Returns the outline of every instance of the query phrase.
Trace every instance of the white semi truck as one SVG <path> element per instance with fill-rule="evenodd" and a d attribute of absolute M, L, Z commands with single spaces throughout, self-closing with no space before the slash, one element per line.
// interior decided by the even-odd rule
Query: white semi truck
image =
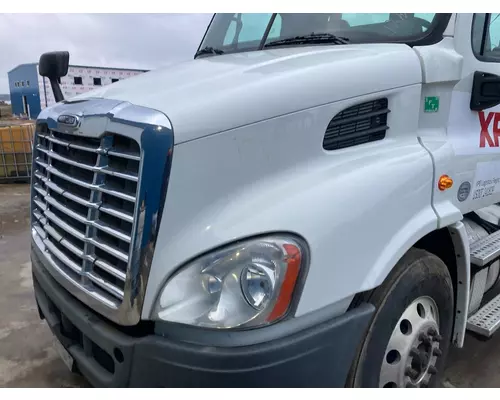
<path fill-rule="evenodd" d="M 70 99 L 63 99 L 56 79 L 67 73 L 68 52 L 47 53 L 40 58 L 40 73 L 50 79 L 58 102 L 39 115 L 33 151 L 31 252 L 35 293 L 41 317 L 47 320 L 67 365 L 97 386 L 273 386 L 426 387 L 438 385 L 450 346 L 463 347 L 467 330 L 489 338 L 500 326 L 499 264 L 500 252 L 500 53 L 500 14 L 215 14 L 193 60 L 137 76 Z"/>

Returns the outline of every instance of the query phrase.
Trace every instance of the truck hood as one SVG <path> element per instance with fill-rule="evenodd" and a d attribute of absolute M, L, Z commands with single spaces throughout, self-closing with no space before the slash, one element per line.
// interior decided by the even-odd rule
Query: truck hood
<path fill-rule="evenodd" d="M 422 82 L 422 75 L 419 59 L 411 48 L 403 44 L 370 44 L 366 45 L 352 45 L 293 47 L 223 55 L 192 60 L 136 76 L 69 99 L 69 101 L 93 98 L 106 98 L 124 101 L 158 110 L 166 114 L 172 123 L 176 144 L 286 114 L 345 99 Z"/>

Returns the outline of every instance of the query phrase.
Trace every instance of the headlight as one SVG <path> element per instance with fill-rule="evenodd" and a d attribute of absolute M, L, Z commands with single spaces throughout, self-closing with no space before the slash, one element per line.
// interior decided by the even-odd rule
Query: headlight
<path fill-rule="evenodd" d="M 204 327 L 217 328 L 253 327 L 271 323 L 283 317 L 289 309 L 294 293 L 297 289 L 297 280 L 307 261 L 305 244 L 297 239 L 286 236 L 270 236 L 246 241 L 218 250 L 200 258 L 187 265 L 169 279 L 159 296 L 155 309 L 155 319 Z"/>

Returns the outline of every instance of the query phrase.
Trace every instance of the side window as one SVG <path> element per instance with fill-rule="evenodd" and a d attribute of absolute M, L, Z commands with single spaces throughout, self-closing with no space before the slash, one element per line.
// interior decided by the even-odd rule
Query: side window
<path fill-rule="evenodd" d="M 500 14 L 496 13 L 498 14 L 491 14 L 489 25 L 489 37 L 491 46 L 490 50 L 493 51 L 499 48 L 500 46 Z"/>
<path fill-rule="evenodd" d="M 500 14 L 474 14 L 474 17 L 472 29 L 472 47 L 475 54 L 478 58 L 484 58 L 490 61 L 500 62 Z"/>
<path fill-rule="evenodd" d="M 261 40 L 272 16 L 272 13 L 264 14 L 235 14 L 228 28 L 223 42 L 224 46 L 236 45 L 236 47 L 243 42 L 253 42 Z M 281 29 L 281 16 L 277 15 L 269 34 L 269 38 L 279 37 Z"/>

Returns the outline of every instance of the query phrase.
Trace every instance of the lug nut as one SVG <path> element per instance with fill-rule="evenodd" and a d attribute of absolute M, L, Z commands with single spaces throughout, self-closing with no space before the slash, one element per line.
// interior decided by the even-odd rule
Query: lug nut
<path fill-rule="evenodd" d="M 427 365 L 429 361 L 429 355 L 425 353 L 421 355 L 421 361 L 423 365 Z"/>
<path fill-rule="evenodd" d="M 417 348 L 416 349 L 415 347 L 410 350 L 409 355 L 412 357 L 419 357 L 420 355 L 420 353 Z"/>
<path fill-rule="evenodd" d="M 426 333 L 422 332 L 419 336 L 419 340 L 425 343 L 430 343 L 431 341 L 431 339 Z"/>
<path fill-rule="evenodd" d="M 429 366 L 428 370 L 429 374 L 433 375 L 437 373 L 437 370 L 435 366 L 431 365 L 432 366 Z"/>
<path fill-rule="evenodd" d="M 433 339 L 434 341 L 439 342 L 442 340 L 442 336 L 438 334 L 434 336 Z"/>
<path fill-rule="evenodd" d="M 442 355 L 442 351 L 438 348 L 434 348 L 433 351 L 433 355 L 439 357 Z"/>
<path fill-rule="evenodd" d="M 416 379 L 419 375 L 418 371 L 417 371 L 410 367 L 407 367 L 405 371 L 405 375 L 410 377 L 412 379 Z"/>
<path fill-rule="evenodd" d="M 437 330 L 433 327 L 431 327 L 430 329 L 429 327 L 428 334 L 432 336 L 433 336 L 437 334 Z"/>

